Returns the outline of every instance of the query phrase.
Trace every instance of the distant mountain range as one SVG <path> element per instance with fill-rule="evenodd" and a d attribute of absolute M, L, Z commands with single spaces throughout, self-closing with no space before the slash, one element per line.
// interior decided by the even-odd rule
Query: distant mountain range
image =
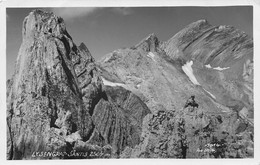
<path fill-rule="evenodd" d="M 118 49 L 106 55 L 99 61 L 94 60 L 86 45 L 76 46 L 67 31 L 63 19 L 51 13 L 40 10 L 34 10 L 23 20 L 23 40 L 18 55 L 13 76 L 7 83 L 7 159 L 78 159 L 101 158 L 254 158 L 254 124 L 253 71 L 253 40 L 246 34 L 232 26 L 212 26 L 205 20 L 200 20 L 189 25 L 165 42 L 159 41 L 155 34 L 150 34 L 139 43 L 130 48 Z"/>

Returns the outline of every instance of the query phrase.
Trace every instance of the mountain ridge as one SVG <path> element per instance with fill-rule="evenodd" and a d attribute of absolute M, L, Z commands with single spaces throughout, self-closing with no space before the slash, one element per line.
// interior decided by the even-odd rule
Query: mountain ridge
<path fill-rule="evenodd" d="M 253 157 L 253 151 L 253 82 L 253 41 L 232 27 L 222 27 L 216 32 L 216 27 L 212 27 L 207 21 L 201 20 L 191 24 L 165 42 L 161 42 L 153 33 L 135 45 L 130 48 L 116 50 L 96 62 L 85 44 L 76 45 L 67 31 L 63 20 L 53 14 L 39 10 L 34 10 L 25 19 L 23 26 L 23 42 L 19 51 L 15 72 L 12 79 L 7 81 L 7 159 L 34 159 L 109 158 L 218 158 Z M 51 152 L 53 151 L 64 153 L 57 157 L 32 157 L 33 152 Z M 212 48 L 218 50 L 209 55 L 208 59 L 214 56 L 211 60 L 205 60 L 204 55 Z M 72 151 L 87 153 L 85 156 L 69 155 Z M 214 152 L 200 152 L 215 144 L 220 146 L 211 148 Z M 197 80 L 199 84 L 194 84 L 191 77 Z M 196 96 L 196 100 L 191 100 L 190 96 Z M 232 63 L 229 57 L 235 58 Z M 97 154 L 91 156 L 92 151 Z"/>
<path fill-rule="evenodd" d="M 175 115 L 181 114 L 186 100 L 192 95 L 196 96 L 199 106 L 198 111 L 212 120 L 218 120 L 219 117 L 214 114 L 222 116 L 220 118 L 227 120 L 212 127 L 214 133 L 223 129 L 228 132 L 237 132 L 232 129 L 240 130 L 243 124 L 238 122 L 246 123 L 248 130 L 253 124 L 253 92 L 252 88 L 253 82 L 253 51 L 252 39 L 239 30 L 229 26 L 211 26 L 206 20 L 200 20 L 189 25 L 182 30 L 167 41 L 160 44 L 155 44 L 161 41 L 156 41 L 154 35 L 149 35 L 145 38 L 136 46 L 125 49 L 119 49 L 108 55 L 98 62 L 98 65 L 108 72 L 115 74 L 118 77 L 126 84 L 124 87 L 132 91 L 141 97 L 152 111 L 151 122 L 163 108 L 166 114 L 172 111 L 176 111 Z M 161 150 L 156 155 L 155 151 L 147 152 L 147 148 L 153 149 L 158 142 L 154 138 L 158 140 L 164 136 L 175 136 L 164 132 L 158 137 L 151 135 L 151 130 L 147 130 L 146 134 L 144 135 L 146 142 L 142 143 L 134 148 L 129 148 L 123 153 L 123 157 L 142 157 L 144 153 L 152 157 L 159 157 Z M 184 116 L 179 116 L 186 124 L 191 125 L 196 128 L 194 121 L 187 116 L 191 115 L 187 111 Z M 200 156 L 194 151 L 190 151 L 195 147 L 187 145 L 189 149 L 185 149 L 185 156 L 181 153 L 182 156 L 191 158 L 195 155 Z M 187 136 L 182 143 L 185 141 L 193 142 L 191 135 L 185 135 Z M 203 59 L 208 56 L 212 59 L 210 63 Z M 249 73 L 248 78 L 242 78 L 245 72 Z M 229 120 L 232 120 L 233 126 L 226 125 Z M 174 145 L 173 143 L 165 141 L 164 145 Z M 109 61 L 109 57 L 113 57 L 113 61 Z M 226 116 L 234 116 L 228 120 Z M 189 126 L 183 127 L 190 131 Z M 223 124 L 222 128 L 215 127 Z M 221 139 L 218 134 L 213 134 Z M 166 155 L 171 155 L 167 150 Z M 236 52 L 239 56 L 233 56 Z M 225 61 L 229 65 L 223 65 Z M 167 119 L 162 121 L 168 123 Z M 216 54 L 210 54 L 211 51 Z M 245 131 L 245 127 L 241 130 Z"/>

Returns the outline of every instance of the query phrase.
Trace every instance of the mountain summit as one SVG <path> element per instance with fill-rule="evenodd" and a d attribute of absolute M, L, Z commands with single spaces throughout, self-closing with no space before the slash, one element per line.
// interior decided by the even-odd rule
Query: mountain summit
<path fill-rule="evenodd" d="M 7 83 L 7 159 L 67 159 L 102 158 L 244 158 L 253 157 L 254 138 L 253 93 L 253 40 L 244 33 L 230 26 L 212 26 L 204 19 L 191 24 L 186 27 L 167 41 L 162 42 L 152 33 L 137 44 L 129 48 L 115 50 L 96 62 L 85 44 L 76 45 L 66 29 L 63 19 L 51 13 L 38 10 L 33 10 L 25 19 L 23 23 L 23 40 L 18 55 L 13 76 Z"/>

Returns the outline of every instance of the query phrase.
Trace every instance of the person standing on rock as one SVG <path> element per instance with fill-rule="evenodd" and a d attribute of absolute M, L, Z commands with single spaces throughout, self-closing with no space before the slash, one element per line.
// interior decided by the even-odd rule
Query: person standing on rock
<path fill-rule="evenodd" d="M 187 101 L 184 107 L 185 108 L 190 107 L 188 106 L 192 107 L 191 113 L 192 112 L 193 112 L 196 106 L 197 109 L 199 105 L 197 104 L 195 100 L 195 96 L 193 94 Z"/>

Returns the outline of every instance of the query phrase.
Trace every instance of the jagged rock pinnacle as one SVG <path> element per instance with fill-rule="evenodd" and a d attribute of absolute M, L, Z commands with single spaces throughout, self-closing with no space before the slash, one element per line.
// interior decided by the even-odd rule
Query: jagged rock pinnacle
<path fill-rule="evenodd" d="M 100 153 L 110 157 L 112 152 L 117 156 L 127 146 L 133 146 L 140 142 L 142 120 L 146 114 L 150 112 L 146 105 L 135 95 L 131 92 L 123 88 L 105 87 L 101 78 L 95 62 L 85 44 L 81 43 L 78 48 L 66 30 L 65 24 L 62 18 L 56 16 L 52 13 L 46 12 L 39 10 L 34 10 L 25 19 L 23 25 L 23 40 L 18 55 L 13 78 L 7 82 L 7 159 L 51 159 L 55 157 L 41 157 L 33 156 L 34 152 L 69 152 L 73 150 Z M 58 158 L 64 159 L 69 157 L 61 154 Z M 76 155 L 72 158 L 79 158 Z"/>
<path fill-rule="evenodd" d="M 63 35 L 68 35 L 69 38 L 71 38 L 68 34 L 66 30 L 65 24 L 62 18 L 60 17 L 55 16 L 54 14 L 50 12 L 46 12 L 41 10 L 34 10 L 26 17 L 23 23 L 23 38 L 24 40 L 33 39 L 33 37 L 40 37 L 43 35 L 52 35 L 56 37 L 60 37 L 60 35 L 65 34 Z"/>
<path fill-rule="evenodd" d="M 152 52 L 156 51 L 156 50 L 159 45 L 159 41 L 157 37 L 154 33 L 152 33 L 150 34 L 140 42 L 136 45 L 134 47 L 138 49 L 138 48 L 148 52 L 149 51 L 154 51 Z"/>
<path fill-rule="evenodd" d="M 32 150 L 36 151 L 39 146 L 43 146 L 42 149 L 46 150 L 50 150 L 49 145 L 59 150 L 67 143 L 56 139 L 51 135 L 59 132 L 62 136 L 71 134 L 77 131 L 80 135 L 80 139 L 86 138 L 93 128 L 91 124 L 92 121 L 88 112 L 91 108 L 92 101 L 101 89 L 101 80 L 98 78 L 92 58 L 89 52 L 82 51 L 73 43 L 72 39 L 66 30 L 64 22 L 62 18 L 56 16 L 52 13 L 46 12 L 39 10 L 33 10 L 25 19 L 23 25 L 23 41 L 19 51 L 13 81 L 14 83 L 10 89 L 8 101 L 8 113 L 11 119 L 8 123 L 12 144 L 9 154 L 10 159 L 18 159 L 30 157 Z M 51 138 L 59 144 L 56 148 L 48 138 Z M 44 138 L 39 138 L 43 135 L 48 135 Z M 90 83 L 95 86 L 89 87 Z M 85 103 L 83 107 L 83 99 Z M 30 141 L 30 145 L 26 144 Z M 21 120 L 26 122 L 19 122 Z M 90 99 L 89 95 L 92 95 Z"/>

